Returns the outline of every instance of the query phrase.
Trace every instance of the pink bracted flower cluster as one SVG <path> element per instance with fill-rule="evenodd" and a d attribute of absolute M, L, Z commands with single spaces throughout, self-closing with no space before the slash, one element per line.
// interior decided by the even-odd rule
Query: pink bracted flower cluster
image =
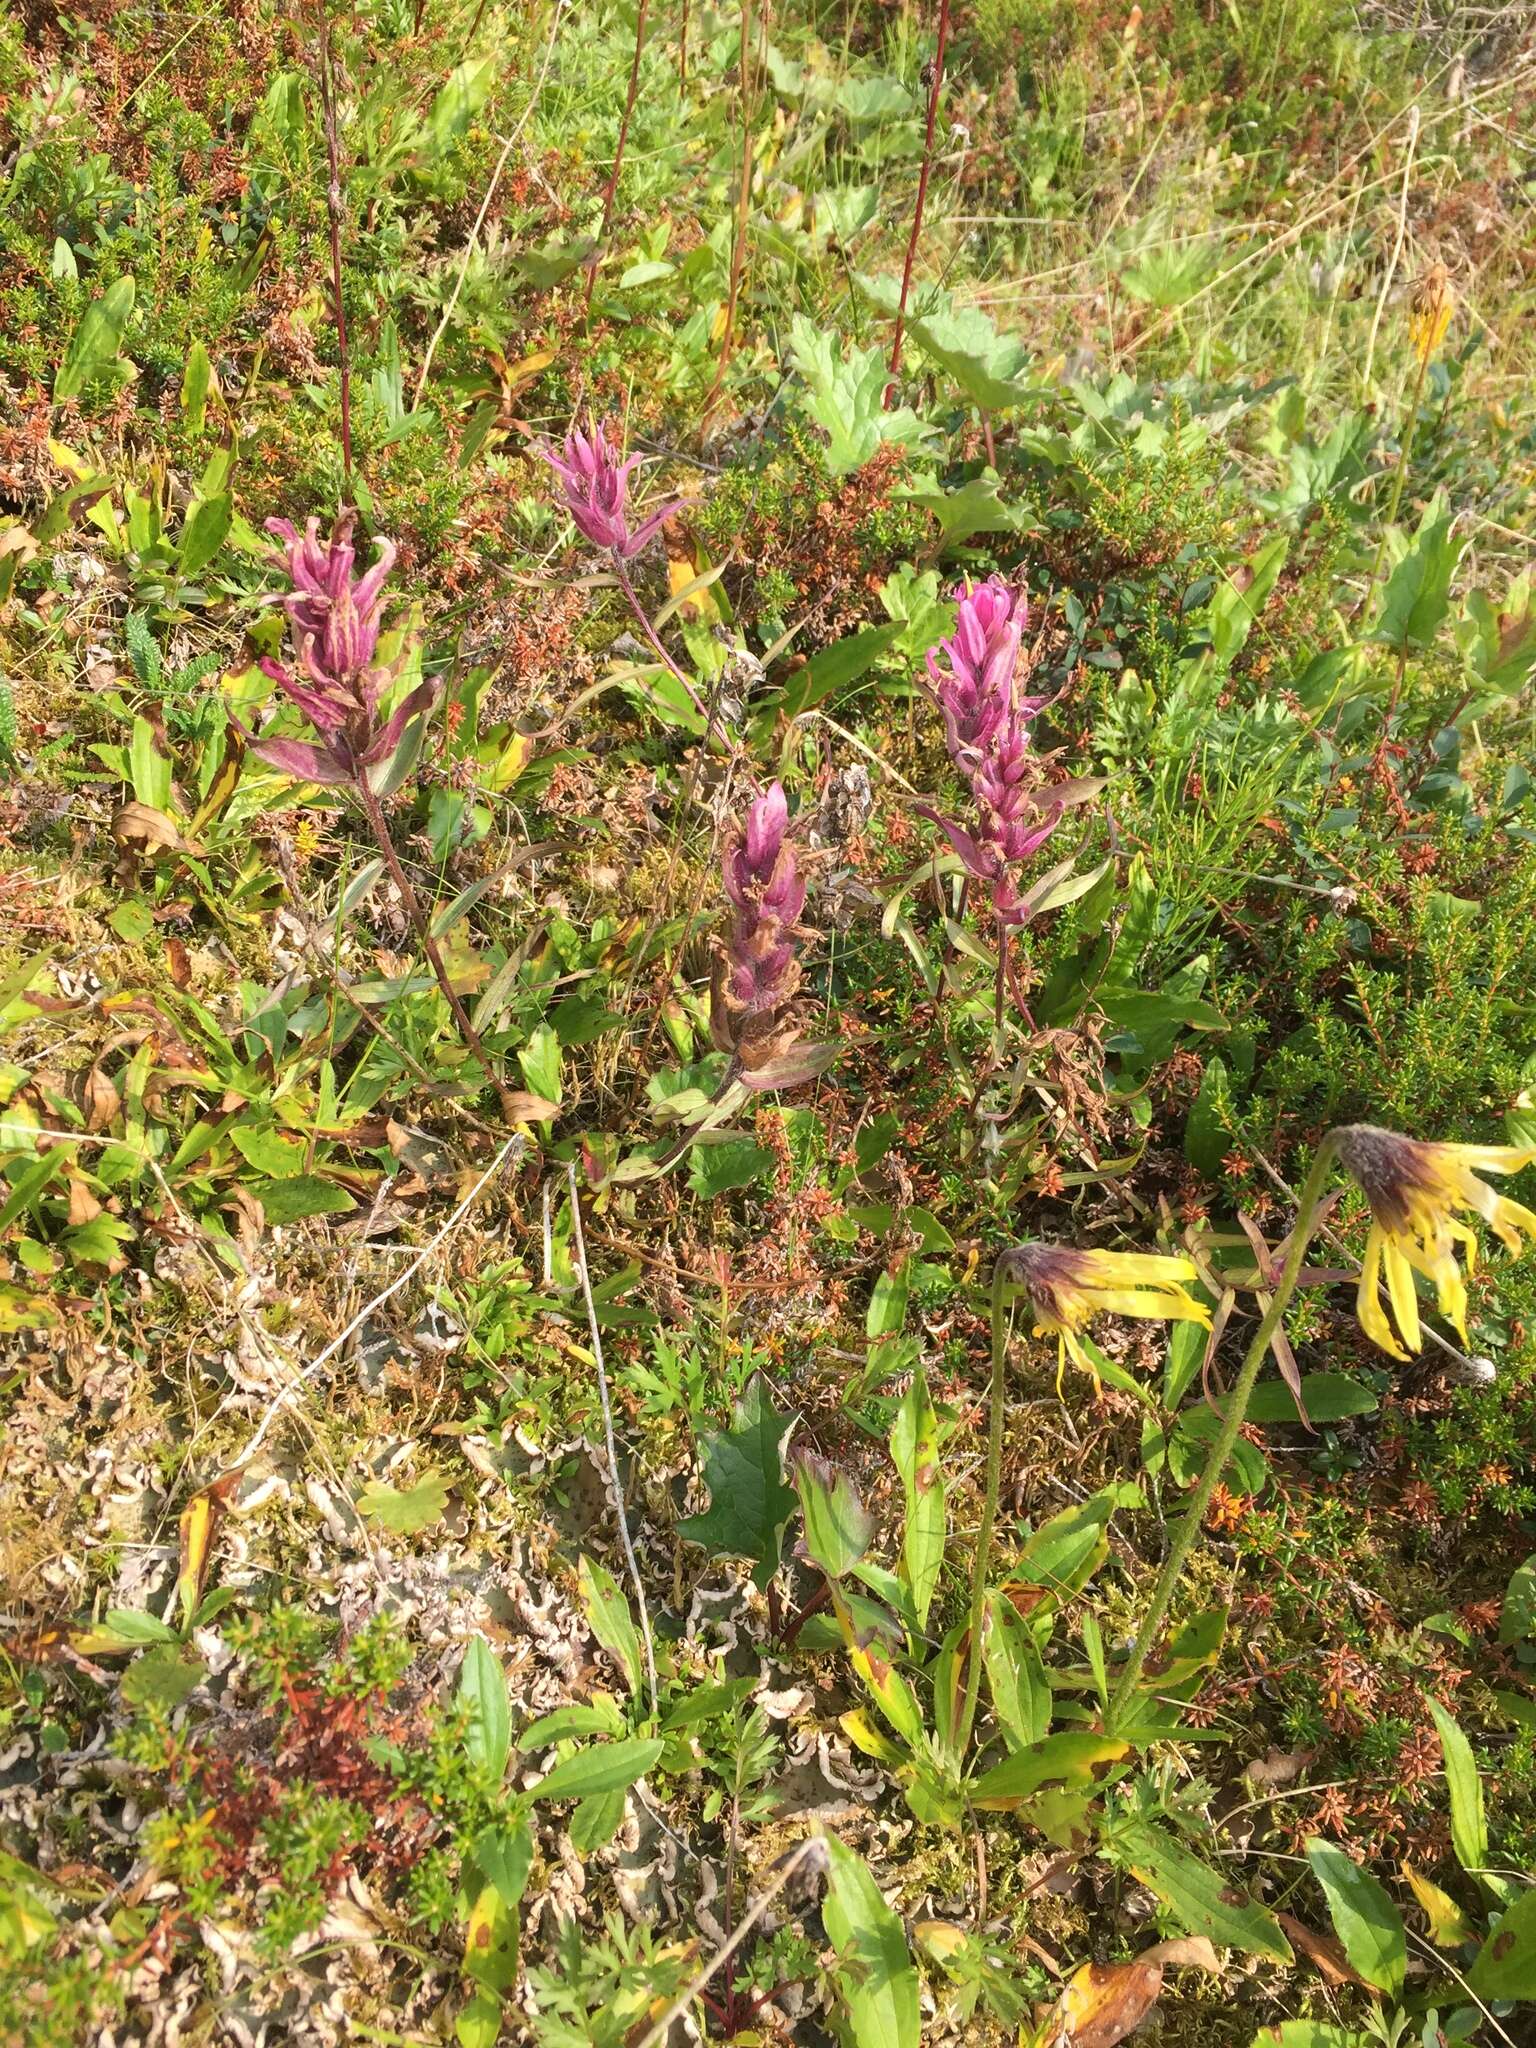
<path fill-rule="evenodd" d="M 620 463 L 609 441 L 605 425 L 589 419 L 587 435 L 573 426 L 565 440 L 563 454 L 544 443 L 537 451 L 561 480 L 568 509 L 578 529 L 589 541 L 627 561 L 639 553 L 687 500 L 673 499 L 633 529 L 629 523 L 628 478 L 643 458 L 637 455 Z"/>
<path fill-rule="evenodd" d="M 379 698 L 397 673 L 397 665 L 376 665 L 384 585 L 397 554 L 393 543 L 381 536 L 377 561 L 361 577 L 354 577 L 353 512 L 341 513 L 329 542 L 319 539 L 319 520 L 311 517 L 302 538 L 289 520 L 270 519 L 266 527 L 284 543 L 293 591 L 282 601 L 290 623 L 293 656 L 289 665 L 267 657 L 258 664 L 313 725 L 319 743 L 246 734 L 253 752 L 273 766 L 304 781 L 324 785 L 357 785 L 370 769 L 392 756 L 411 718 L 431 707 L 437 686 L 426 681 L 414 688 L 386 720 L 379 719 Z"/>
<path fill-rule="evenodd" d="M 807 896 L 788 831 L 788 806 L 783 788 L 777 781 L 750 803 L 744 826 L 727 845 L 723 861 L 723 886 L 734 912 L 728 935 L 717 949 L 711 996 L 711 1037 L 717 1049 L 731 1054 L 734 1076 L 758 1091 L 797 1086 L 819 1073 L 831 1060 L 833 1048 L 801 1045 L 796 999 L 802 981 L 797 949 L 805 933 L 798 923 Z"/>
<path fill-rule="evenodd" d="M 919 808 L 946 833 L 969 874 L 990 886 L 994 913 L 1003 924 L 1021 924 L 1028 919 L 1017 885 L 1018 868 L 1056 830 L 1064 805 L 1041 791 L 1039 760 L 1031 745 L 1031 724 L 1047 700 L 1020 694 L 1017 673 L 1028 616 L 1026 595 L 995 575 L 982 585 L 957 589 L 958 614 L 955 634 L 930 650 L 926 659 L 932 696 L 944 719 L 949 754 L 969 786 L 977 813 L 974 833 L 925 805 Z"/>

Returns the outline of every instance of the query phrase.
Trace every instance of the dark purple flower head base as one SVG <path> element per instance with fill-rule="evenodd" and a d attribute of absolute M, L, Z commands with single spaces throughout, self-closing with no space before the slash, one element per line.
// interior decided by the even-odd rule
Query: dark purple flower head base
<path fill-rule="evenodd" d="M 410 720 L 433 704 L 437 686 L 426 681 L 414 688 L 386 720 L 379 719 L 380 697 L 397 673 L 398 664 L 378 666 L 375 659 L 383 609 L 383 587 L 397 554 L 393 543 L 381 536 L 378 559 L 362 576 L 354 576 L 353 512 L 342 511 L 329 541 L 320 540 L 318 519 L 310 518 L 302 538 L 288 520 L 270 519 L 266 527 L 284 543 L 292 590 L 282 601 L 289 620 L 292 654 L 288 664 L 266 657 L 258 664 L 302 713 L 317 733 L 317 743 L 246 734 L 253 753 L 273 766 L 304 781 L 324 785 L 358 785 L 369 770 L 392 758 Z"/>

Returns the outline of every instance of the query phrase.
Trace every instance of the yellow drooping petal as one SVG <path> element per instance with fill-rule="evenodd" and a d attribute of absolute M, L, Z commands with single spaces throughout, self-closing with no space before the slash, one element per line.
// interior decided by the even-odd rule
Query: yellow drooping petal
<path fill-rule="evenodd" d="M 1413 1267 L 1398 1241 L 1390 1238 L 1385 1243 L 1383 1261 L 1388 1290 L 1396 1325 L 1410 1351 L 1416 1353 L 1423 1348 Z"/>
<path fill-rule="evenodd" d="M 1357 1293 L 1357 1315 L 1362 1329 L 1368 1338 L 1391 1356 L 1405 1362 L 1408 1355 L 1398 1342 L 1381 1304 L 1379 1294 L 1380 1275 L 1386 1236 L 1379 1225 L 1373 1224 L 1368 1235 Z"/>
<path fill-rule="evenodd" d="M 1085 1279 L 1095 1287 L 1158 1285 L 1198 1278 L 1197 1268 L 1188 1257 L 1137 1253 L 1117 1253 L 1093 1250 L 1078 1254 L 1078 1263 Z"/>

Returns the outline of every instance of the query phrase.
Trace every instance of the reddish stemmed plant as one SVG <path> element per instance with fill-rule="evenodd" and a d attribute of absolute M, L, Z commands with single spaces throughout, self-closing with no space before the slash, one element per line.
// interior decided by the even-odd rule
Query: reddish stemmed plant
<path fill-rule="evenodd" d="M 388 786 L 410 723 L 430 710 L 438 692 L 435 683 L 422 681 L 386 716 L 381 701 L 402 665 L 377 660 L 386 582 L 397 554 L 392 542 L 380 536 L 376 562 L 360 575 L 356 574 L 355 513 L 342 511 L 328 541 L 320 537 L 319 520 L 311 518 L 302 537 L 287 520 L 269 520 L 268 529 L 283 542 L 292 589 L 282 602 L 289 620 L 291 651 L 288 661 L 264 658 L 259 666 L 303 715 L 316 735 L 313 741 L 267 734 L 245 734 L 253 754 L 305 783 L 348 788 L 363 809 L 389 872 L 462 1035 L 498 1091 L 509 1116 L 514 1106 L 453 984 L 423 907 L 399 859 L 379 791 Z"/>

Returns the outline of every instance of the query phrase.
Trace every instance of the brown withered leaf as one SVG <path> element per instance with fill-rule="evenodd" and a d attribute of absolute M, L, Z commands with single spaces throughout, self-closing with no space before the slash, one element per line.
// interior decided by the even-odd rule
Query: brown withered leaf
<path fill-rule="evenodd" d="M 173 985 L 182 991 L 188 988 L 192 977 L 190 958 L 186 945 L 178 936 L 170 935 L 165 939 L 164 946 L 167 968 Z"/>
<path fill-rule="evenodd" d="M 1355 1985 L 1370 1988 L 1350 1966 L 1342 1946 L 1333 1938 L 1315 1932 L 1291 1915 L 1277 1910 L 1274 1915 L 1296 1950 L 1312 1961 L 1326 1981 L 1333 1986 Z"/>
<path fill-rule="evenodd" d="M 1142 1958 L 1130 1964 L 1102 1965 L 1087 1962 L 1071 1977 L 1053 2014 L 1056 2032 L 1045 2037 L 1060 2048 L 1114 2048 L 1138 2027 L 1157 2002 L 1163 1979 L 1163 1965 Z"/>
<path fill-rule="evenodd" d="M 1167 1967 L 1193 1967 L 1214 1975 L 1221 1975 L 1222 1965 L 1218 1952 L 1210 1940 L 1203 1936 L 1188 1936 L 1165 1940 L 1144 1951 L 1138 1961 L 1155 1962 Z"/>
<path fill-rule="evenodd" d="M 113 840 L 123 849 L 142 854 L 150 854 L 160 850 L 178 850 L 183 844 L 182 836 L 174 820 L 161 810 L 135 801 L 131 801 L 120 807 L 110 823 Z"/>
<path fill-rule="evenodd" d="M 80 1105 L 84 1113 L 86 1131 L 95 1134 L 107 1129 L 117 1117 L 121 1108 L 120 1093 L 115 1084 L 103 1071 L 99 1063 L 95 1063 L 87 1070 L 80 1084 Z"/>
<path fill-rule="evenodd" d="M 78 1227 L 93 1221 L 103 1213 L 102 1205 L 93 1195 L 84 1179 L 77 1176 L 71 1176 L 68 1183 L 68 1200 L 67 1219 L 69 1227 Z"/>

